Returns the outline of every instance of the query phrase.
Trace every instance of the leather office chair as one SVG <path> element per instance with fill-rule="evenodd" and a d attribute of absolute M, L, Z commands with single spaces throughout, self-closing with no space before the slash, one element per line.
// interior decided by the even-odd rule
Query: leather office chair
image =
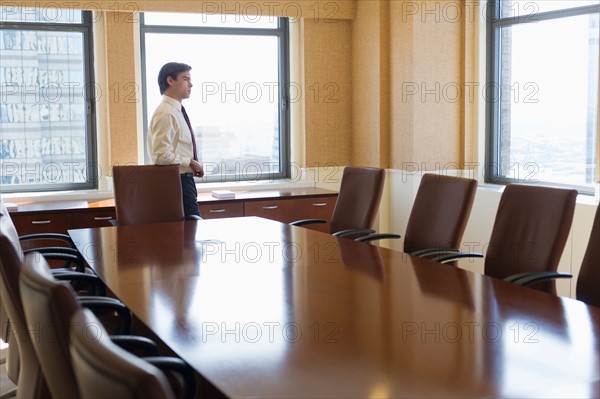
<path fill-rule="evenodd" d="M 39 233 L 19 236 L 15 244 L 18 251 L 23 254 L 35 251 L 44 254 L 49 255 L 50 258 L 55 258 L 54 254 L 60 254 L 61 259 L 68 259 L 66 266 L 74 265 L 79 271 L 88 271 L 83 269 L 83 259 L 80 253 L 76 249 L 71 239 L 68 235 L 56 233 Z M 9 321 L 7 313 L 1 301 L 0 304 L 0 339 L 7 343 L 9 336 Z M 4 218 L 4 231 L 11 231 L 14 235 L 18 235 L 7 208 L 1 197 L 0 200 L 0 218 Z M 28 249 L 23 249 L 21 245 L 25 243 L 35 243 L 36 240 L 53 241 L 61 242 L 67 246 L 44 247 L 32 247 Z M 71 267 L 66 268 L 54 269 L 57 272 L 70 271 L 75 270 Z"/>
<path fill-rule="evenodd" d="M 125 165 L 113 167 L 113 180 L 117 222 L 112 224 L 124 225 L 181 221 L 185 219 L 182 198 L 181 182 L 178 165 Z"/>
<path fill-rule="evenodd" d="M 0 213 L 0 295 L 7 320 L 2 321 L 8 323 L 7 340 L 9 346 L 6 366 L 7 370 L 7 377 L 18 386 L 17 391 L 17 397 L 36 398 L 47 395 L 47 391 L 26 325 L 21 296 L 18 286 L 22 262 L 25 256 L 21 248 L 18 234 L 8 213 Z M 94 276 L 83 273 L 75 273 L 60 269 L 55 275 L 71 279 L 76 275 L 84 279 L 97 281 Z M 79 258 L 71 254 L 49 253 L 45 257 L 66 261 L 80 262 Z M 39 253 L 29 255 L 43 258 Z"/>
<path fill-rule="evenodd" d="M 21 263 L 24 257 L 18 246 L 18 237 L 8 217 L 0 215 L 0 296 L 2 300 L 2 304 L 10 320 L 11 330 L 14 334 L 15 341 L 9 336 L 9 364 L 7 364 L 7 375 L 17 386 L 16 398 L 39 398 L 49 396 L 33 346 L 27 330 L 20 292 L 18 288 L 18 281 Z M 11 369 L 10 360 L 10 354 L 16 347 L 18 351 L 18 359 L 19 365 L 18 370 Z"/>
<path fill-rule="evenodd" d="M 337 236 L 356 236 L 375 232 L 372 227 L 377 215 L 385 181 L 385 170 L 380 168 L 364 167 L 348 167 L 344 169 L 339 192 L 330 223 L 330 233 Z M 305 219 L 290 223 L 291 225 L 300 226 L 313 223 L 327 223 L 325 219 Z"/>
<path fill-rule="evenodd" d="M 505 188 L 500 201 L 487 250 L 484 263 L 484 275 L 511 281 L 525 272 L 556 271 L 571 227 L 577 194 L 575 190 L 516 184 L 509 184 Z M 483 255 L 470 253 L 441 256 L 433 259 L 441 262 L 445 262 L 464 257 L 483 257 Z M 555 294 L 555 283 L 546 281 L 531 287 L 542 291 Z"/>
<path fill-rule="evenodd" d="M 478 184 L 476 180 L 472 179 L 432 174 L 425 174 L 422 179 L 409 218 L 405 235 L 404 251 L 410 253 L 435 248 L 443 248 L 458 249 L 460 245 L 472 208 Z"/>
<path fill-rule="evenodd" d="M 600 307 L 600 209 L 600 205 L 596 212 L 589 241 L 585 253 L 580 270 L 576 286 L 576 298 L 590 305 Z M 572 274 L 553 272 L 541 272 L 537 273 L 523 273 L 522 277 L 516 277 L 513 282 L 520 285 L 528 286 L 542 281 L 560 278 L 572 278 Z"/>
<path fill-rule="evenodd" d="M 117 312 L 117 333 L 128 333 L 131 320 L 129 312 L 121 302 L 113 298 L 101 297 L 79 297 L 66 281 L 58 281 L 51 272 L 44 258 L 35 254 L 27 254 L 25 258 L 19 278 L 19 285 L 25 317 L 32 344 L 43 373 L 48 388 L 53 398 L 80 398 L 75 382 L 75 376 L 69 352 L 69 337 L 72 328 L 78 328 L 70 323 L 76 311 L 84 307 L 100 314 L 107 314 L 111 319 L 115 318 L 113 312 Z M 147 338 L 136 336 L 111 335 L 110 339 L 118 345 L 130 351 L 146 356 L 158 356 L 158 351 L 156 344 Z M 165 363 L 177 374 L 183 376 L 186 389 L 182 391 L 182 397 L 190 397 L 194 392 L 195 382 L 193 372 L 180 358 L 154 358 L 158 362 Z M 103 330 L 106 325 L 103 317 Z M 39 326 L 43 326 L 40 332 Z"/>
<path fill-rule="evenodd" d="M 0 197 L 0 258 L 1 264 L 0 269 L 4 269 L 4 264 L 12 262 L 16 259 L 23 259 L 24 253 L 31 250 L 22 251 L 21 243 L 33 240 L 57 240 L 72 245 L 70 238 L 63 234 L 44 233 L 19 236 L 3 200 Z M 11 325 L 9 313 L 19 312 L 19 307 L 12 305 L 13 294 L 9 294 L 9 288 L 7 287 L 1 296 L 0 307 L 0 338 L 9 345 L 6 361 L 6 370 L 8 379 L 17 384 L 19 380 L 21 365 L 18 342 L 14 331 L 24 325 Z M 62 247 L 45 247 L 39 249 L 50 258 L 62 260 L 68 265 L 73 262 L 79 270 L 83 270 L 83 259 L 74 248 Z M 60 269 L 55 272 L 65 272 L 67 269 Z M 7 279 L 15 280 L 7 274 Z M 11 310 L 6 310 L 9 305 Z"/>
<path fill-rule="evenodd" d="M 428 173 L 423 175 L 415 199 L 408 221 L 404 244 L 404 252 L 419 256 L 431 256 L 437 254 L 449 252 L 458 252 L 460 247 L 462 238 L 471 212 L 478 184 L 475 179 L 462 178 Z M 376 234 L 358 238 L 357 241 L 368 242 L 382 238 L 399 238 L 399 235 L 389 234 Z"/>
<path fill-rule="evenodd" d="M 121 302 L 113 298 L 103 297 L 78 297 L 70 284 L 64 281 L 58 281 L 51 272 L 44 258 L 35 254 L 27 254 L 25 258 L 19 277 L 19 286 L 27 329 L 30 335 L 32 344 L 43 373 L 48 388 L 53 398 L 79 398 L 69 353 L 69 345 L 70 321 L 76 310 L 84 306 L 101 313 L 108 314 L 112 319 L 117 311 L 118 318 L 117 333 L 127 333 L 131 324 L 131 317 L 129 312 Z M 145 339 L 141 342 L 154 350 L 153 355 L 157 353 L 156 348 L 152 341 Z"/>
<path fill-rule="evenodd" d="M 597 243 L 600 243 L 600 204 L 597 209 L 590 238 L 578 277 L 576 288 L 576 298 L 591 305 L 600 307 L 600 245 Z"/>
<path fill-rule="evenodd" d="M 78 389 L 82 399 L 110 398 L 133 399 L 171 399 L 175 396 L 164 374 L 156 367 L 148 362 L 130 354 L 111 342 L 106 332 L 92 313 L 86 309 L 78 309 L 73 317 L 71 322 L 74 327 L 71 335 L 70 352 Z M 89 336 L 94 333 L 91 340 Z"/>

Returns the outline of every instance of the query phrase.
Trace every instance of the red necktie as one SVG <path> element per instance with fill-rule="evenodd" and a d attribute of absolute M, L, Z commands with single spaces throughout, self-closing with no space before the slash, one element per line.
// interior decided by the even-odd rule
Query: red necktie
<path fill-rule="evenodd" d="M 196 144 L 195 137 L 189 118 L 186 112 L 184 107 L 182 106 L 181 110 L 182 110 L 183 115 L 191 134 L 192 141 L 193 147 L 193 160 L 198 161 Z"/>

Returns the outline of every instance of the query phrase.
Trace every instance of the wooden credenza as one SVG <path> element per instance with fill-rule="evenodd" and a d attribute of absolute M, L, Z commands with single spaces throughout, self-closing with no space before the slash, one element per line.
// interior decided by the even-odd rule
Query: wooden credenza
<path fill-rule="evenodd" d="M 198 197 L 198 203 L 201 216 L 206 219 L 248 216 L 258 216 L 287 223 L 297 220 L 311 218 L 330 219 L 337 199 L 337 192 L 316 188 L 307 187 L 299 188 L 267 190 L 237 191 L 235 199 L 214 199 L 210 193 L 200 193 Z M 46 232 L 66 233 L 68 229 L 110 226 L 109 220 L 116 218 L 114 199 L 105 200 L 40 202 L 19 204 L 18 210 L 9 211 L 19 235 Z M 323 224 L 307 225 L 306 227 L 325 232 L 329 232 L 329 223 Z"/>

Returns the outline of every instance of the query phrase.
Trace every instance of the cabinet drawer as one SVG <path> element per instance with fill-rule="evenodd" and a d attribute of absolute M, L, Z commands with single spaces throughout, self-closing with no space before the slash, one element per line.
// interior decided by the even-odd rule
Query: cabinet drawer
<path fill-rule="evenodd" d="M 200 216 L 205 219 L 225 218 L 232 217 L 240 217 L 244 216 L 244 207 L 242 202 L 221 202 L 217 203 L 200 204 L 199 206 Z"/>
<path fill-rule="evenodd" d="M 333 213 L 337 197 L 330 197 L 324 197 L 308 198 L 296 200 L 297 206 L 297 211 L 296 220 L 307 219 L 324 219 L 328 221 L 326 224 L 312 224 L 304 225 L 303 227 L 325 232 L 330 232 L 330 224 L 329 222 Z"/>
<path fill-rule="evenodd" d="M 321 218 L 329 220 L 330 219 L 334 209 L 336 201 L 336 197 L 318 197 L 316 198 L 308 198 L 296 200 L 298 206 L 298 210 L 299 216 L 307 218 Z"/>
<path fill-rule="evenodd" d="M 283 223 L 289 223 L 296 220 L 296 214 L 297 202 L 292 200 L 268 200 L 264 201 L 246 201 L 244 205 L 244 216 L 257 216 L 279 221 Z"/>
<path fill-rule="evenodd" d="M 11 214 L 11 218 L 19 235 L 22 236 L 29 234 L 42 233 L 58 233 L 67 234 L 67 229 L 70 228 L 71 215 L 67 213 L 44 213 L 42 214 L 25 214 L 19 215 Z M 23 249 L 27 249 L 39 247 L 54 246 L 66 246 L 67 244 L 60 241 L 52 240 L 32 240 L 21 243 Z"/>
<path fill-rule="evenodd" d="M 98 211 L 100 210 L 75 212 L 73 215 L 72 226 L 71 228 L 75 229 L 80 228 L 85 228 L 104 227 L 111 226 L 110 220 L 116 219 L 116 214 L 114 208 L 114 209 Z"/>
<path fill-rule="evenodd" d="M 67 213 L 45 213 L 41 214 L 10 215 L 19 235 L 23 235 L 35 233 L 61 233 L 66 234 L 71 224 L 71 214 Z"/>

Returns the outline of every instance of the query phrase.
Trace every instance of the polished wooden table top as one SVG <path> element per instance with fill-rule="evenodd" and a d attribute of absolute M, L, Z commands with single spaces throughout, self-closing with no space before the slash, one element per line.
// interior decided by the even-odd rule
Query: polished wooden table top
<path fill-rule="evenodd" d="M 88 262 L 112 290 L 158 337 L 227 397 L 310 398 L 457 397 L 600 397 L 600 309 L 566 298 L 561 298 L 397 252 L 259 218 L 233 218 L 201 221 L 74 230 L 69 232 Z"/>

